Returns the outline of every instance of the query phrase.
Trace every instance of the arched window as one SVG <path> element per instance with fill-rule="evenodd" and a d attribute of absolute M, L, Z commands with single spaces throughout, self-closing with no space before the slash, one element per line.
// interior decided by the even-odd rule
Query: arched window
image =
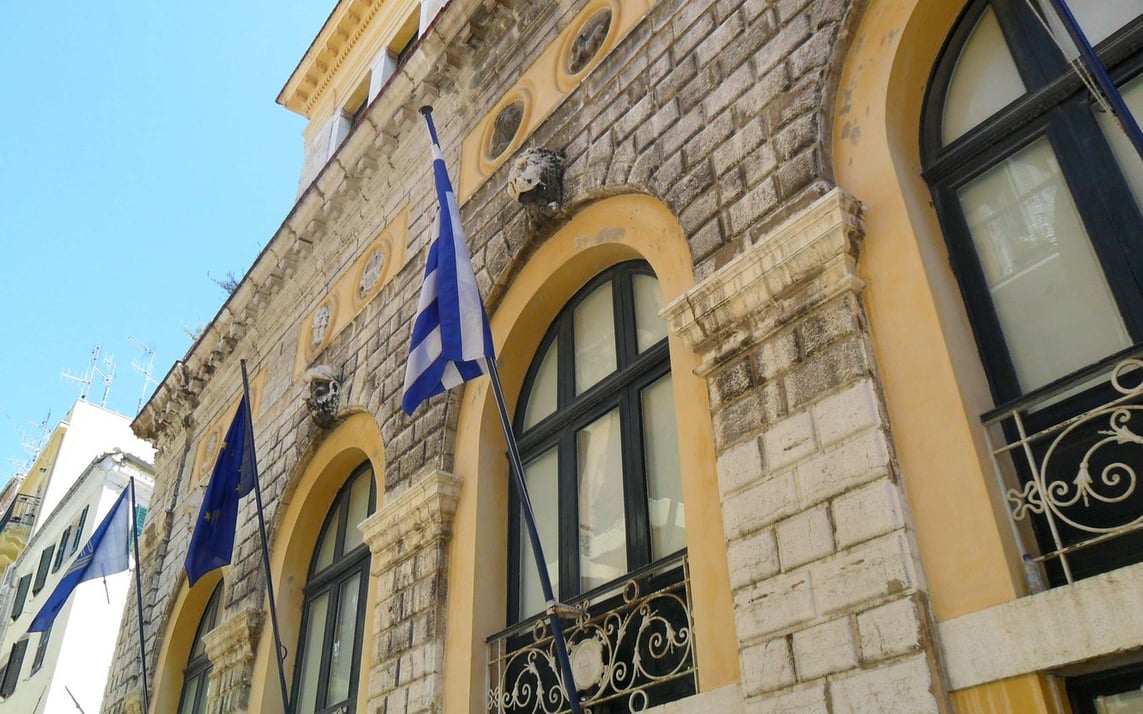
<path fill-rule="evenodd" d="M 969 4 L 947 43 L 930 82 L 922 133 L 924 167 L 996 403 L 1009 402 L 1143 341 L 1143 165 L 1122 132 L 1089 93 L 1027 0 L 978 0 Z M 1138 117 L 1143 115 L 1143 52 L 1143 3 L 1138 0 L 1069 0 L 1070 5 Z"/>
<path fill-rule="evenodd" d="M 206 712 L 210 684 L 209 676 L 213 668 L 203 642 L 203 636 L 217 627 L 223 589 L 223 584 L 219 581 L 210 597 L 196 631 L 183 677 L 183 686 L 178 710 L 178 714 L 201 714 Z"/>
<path fill-rule="evenodd" d="M 666 326 L 658 314 L 662 306 L 659 285 L 646 263 L 628 261 L 597 275 L 569 301 L 550 326 L 528 371 L 515 420 L 528 487 L 556 596 L 565 602 L 685 548 L 686 536 Z M 523 529 L 517 496 L 514 492 L 511 506 L 509 612 L 514 622 L 542 611 L 543 599 L 530 545 Z"/>
<path fill-rule="evenodd" d="M 293 707 L 295 714 L 314 714 L 320 712 L 355 711 L 368 584 L 370 553 L 357 526 L 374 511 L 376 498 L 372 468 L 367 462 L 356 469 L 336 495 L 321 530 L 311 562 L 304 592 L 305 600 L 294 675 Z"/>

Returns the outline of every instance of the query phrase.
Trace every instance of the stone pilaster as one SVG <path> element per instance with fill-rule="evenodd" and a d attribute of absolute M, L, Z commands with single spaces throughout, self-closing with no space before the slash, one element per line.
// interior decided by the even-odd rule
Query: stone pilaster
<path fill-rule="evenodd" d="M 459 477 L 434 469 L 413 482 L 408 488 L 387 500 L 383 507 L 360 526 L 372 553 L 371 573 L 377 597 L 371 620 L 373 631 L 372 665 L 369 672 L 368 711 L 440 712 L 444 649 L 443 632 L 448 545 L 452 534 L 452 521 L 459 499 L 461 483 Z"/>
<path fill-rule="evenodd" d="M 263 623 L 263 614 L 260 610 L 244 609 L 230 616 L 203 637 L 203 642 L 213 668 L 210 674 L 210 690 L 208 711 L 229 714 L 247 711 L 256 647 Z"/>
<path fill-rule="evenodd" d="M 936 711 L 947 707 L 937 668 L 919 559 L 897 473 L 861 294 L 864 284 L 855 269 L 863 235 L 860 205 L 837 188 L 762 237 L 747 250 L 672 303 L 664 311 L 673 332 L 683 337 L 703 359 L 699 372 L 707 377 L 714 411 L 718 476 L 727 541 L 743 687 L 749 710 Z"/>

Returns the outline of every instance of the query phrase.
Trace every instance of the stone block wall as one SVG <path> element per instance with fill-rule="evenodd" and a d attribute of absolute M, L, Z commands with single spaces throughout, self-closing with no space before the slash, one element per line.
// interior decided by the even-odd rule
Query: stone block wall
<path fill-rule="evenodd" d="M 862 4 L 840 0 L 658 0 L 645 18 L 523 144 L 565 154 L 565 213 L 539 222 L 504 192 L 505 165 L 460 208 L 477 276 L 492 312 L 521 263 L 578 205 L 625 190 L 653 194 L 675 210 L 689 242 L 698 283 L 692 299 L 714 284 L 730 302 L 749 296 L 744 312 L 726 316 L 714 309 L 692 319 L 727 323 L 704 325 L 692 339 L 710 382 L 745 693 L 762 710 L 787 697 L 829 697 L 836 710 L 882 696 L 884 682 L 928 667 L 932 657 L 924 592 L 896 474 L 853 263 L 859 238 L 847 227 L 838 245 L 809 242 L 801 274 L 766 251 L 787 239 L 783 223 L 807 210 L 832 189 L 827 134 L 834 78 Z M 432 102 L 446 158 L 453 169 L 461 141 L 582 6 L 579 2 L 452 0 L 416 50 L 309 186 L 247 276 L 186 359 L 175 367 L 136 422 L 136 430 L 157 442 L 157 482 L 147 529 L 145 613 L 151 667 L 173 605 L 198 500 L 190 484 L 195 450 L 206 429 L 239 395 L 238 358 L 267 376 L 255 434 L 270 536 L 307 459 L 324 435 L 305 412 L 305 382 L 294 366 L 301 327 L 334 281 L 397 213 L 410 209 L 406 265 L 314 359 L 342 376 L 343 407 L 367 411 L 379 424 L 386 453 L 380 504 L 398 500 L 451 469 L 459 393 L 436 397 L 409 418 L 399 408 L 407 350 L 434 210 L 426 134 L 416 107 Z M 437 537 L 374 570 L 384 605 L 375 612 L 369 711 L 400 705 L 411 711 L 431 711 L 439 678 L 447 565 L 445 525 Z M 261 606 L 264 598 L 253 504 L 244 501 L 223 617 Z M 137 680 L 131 643 L 122 637 L 117 649 L 122 668 L 107 688 L 110 710 L 119 712 Z M 746 289 L 733 278 L 747 256 L 763 277 Z M 929 709 L 942 699 L 934 680 L 931 691 L 908 690 Z M 394 547 L 379 530 L 370 541 L 377 560 Z M 903 612 L 917 625 L 899 632 L 883 625 Z"/>
<path fill-rule="evenodd" d="M 854 201 L 835 190 L 765 235 L 750 249 L 668 307 L 669 320 L 703 356 L 715 412 L 717 463 L 747 711 L 943 711 L 946 699 L 938 673 L 925 588 L 877 385 L 876 368 L 860 299 L 862 284 L 854 269 L 861 238 L 860 210 Z"/>

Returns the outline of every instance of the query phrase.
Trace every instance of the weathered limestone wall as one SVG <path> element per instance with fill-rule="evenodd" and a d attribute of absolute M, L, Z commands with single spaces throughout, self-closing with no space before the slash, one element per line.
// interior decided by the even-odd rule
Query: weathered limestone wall
<path fill-rule="evenodd" d="M 692 296 L 750 297 L 745 311 L 726 318 L 731 327 L 707 330 L 725 308 L 678 319 L 704 325 L 692 343 L 707 357 L 742 660 L 743 690 L 759 712 L 793 701 L 832 702 L 835 711 L 857 710 L 876 701 L 918 711 L 939 709 L 941 686 L 929 675 L 932 658 L 923 586 L 898 485 L 853 264 L 859 236 L 849 223 L 813 269 L 787 276 L 779 263 L 765 265 L 767 290 L 732 282 L 735 255 L 754 266 L 790 250 L 782 224 L 832 189 L 826 140 L 834 70 L 859 11 L 843 0 L 659 0 L 647 16 L 526 142 L 565 153 L 567 209 L 619 191 L 646 191 L 674 209 L 687 236 L 700 282 Z M 452 0 L 414 54 L 308 189 L 193 352 L 172 372 L 135 426 L 158 443 L 156 488 L 144 542 L 146 620 L 151 671 L 182 580 L 180 573 L 198 501 L 191 484 L 199 442 L 240 393 L 239 357 L 266 379 L 254 430 L 272 540 L 301 468 L 324 436 L 305 410 L 306 385 L 294 363 L 304 327 L 333 284 L 392 219 L 409 208 L 408 258 L 392 279 L 315 357 L 342 377 L 342 408 L 364 409 L 379 424 L 386 452 L 376 515 L 367 522 L 377 605 L 370 617 L 375 650 L 366 654 L 370 710 L 437 711 L 450 510 L 445 498 L 414 541 L 395 540 L 391 530 L 416 494 L 448 492 L 459 394 L 435 398 L 409 419 L 398 409 L 409 335 L 433 213 L 427 138 L 416 107 L 431 102 L 450 167 L 463 139 L 582 5 L 577 2 Z M 563 218 L 536 221 L 504 192 L 504 166 L 461 209 L 475 268 L 491 312 L 518 267 Z M 234 563 L 227 573 L 222 623 L 261 607 L 264 599 L 252 498 L 241 506 Z M 133 642 L 124 635 L 106 700 L 117 713 L 137 689 Z M 228 655 L 215 664 L 218 682 L 240 682 L 249 665 L 243 657 Z M 230 686 L 212 710 L 245 711 L 248 696 Z M 852 218 L 853 206 L 833 194 L 834 213 Z M 794 232 L 816 251 L 818 237 Z"/>
<path fill-rule="evenodd" d="M 896 469 L 860 296 L 863 285 L 855 269 L 862 233 L 857 202 L 835 190 L 766 235 L 748 251 L 699 284 L 667 309 L 671 322 L 703 356 L 715 413 L 719 476 L 747 711 L 811 710 L 840 712 L 943 711 L 946 698 L 938 676 L 924 583 Z"/>

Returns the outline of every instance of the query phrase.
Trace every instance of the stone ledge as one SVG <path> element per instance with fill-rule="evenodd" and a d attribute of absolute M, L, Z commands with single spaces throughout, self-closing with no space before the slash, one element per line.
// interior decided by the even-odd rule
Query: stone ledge
<path fill-rule="evenodd" d="M 1143 637 L 1143 600 L 1138 596 L 1143 589 L 1143 564 L 1137 564 L 1080 581 L 1072 585 L 1053 589 L 938 623 L 938 631 L 950 690 L 958 690 L 1021 675 L 1059 668 L 1100 657 L 1138 649 Z"/>
<path fill-rule="evenodd" d="M 459 502 L 462 479 L 450 473 L 434 469 L 414 482 L 402 492 L 390 499 L 375 513 L 358 526 L 371 549 L 374 560 L 371 567 L 374 571 L 386 569 L 396 557 L 395 546 L 400 545 L 403 552 L 412 552 L 434 540 L 451 535 L 451 520 Z"/>
<path fill-rule="evenodd" d="M 863 233 L 862 208 L 856 199 L 836 188 L 762 238 L 745 252 L 671 302 L 661 312 L 675 334 L 679 335 L 704 358 L 698 374 L 707 374 L 716 366 L 761 341 L 808 309 L 844 292 L 860 292 L 865 285 L 856 272 L 856 261 Z"/>
<path fill-rule="evenodd" d="M 212 663 L 216 668 L 239 665 L 253 660 L 255 653 L 255 645 L 263 623 L 263 611 L 248 608 L 238 612 L 218 625 L 203 636 L 203 644 Z"/>

